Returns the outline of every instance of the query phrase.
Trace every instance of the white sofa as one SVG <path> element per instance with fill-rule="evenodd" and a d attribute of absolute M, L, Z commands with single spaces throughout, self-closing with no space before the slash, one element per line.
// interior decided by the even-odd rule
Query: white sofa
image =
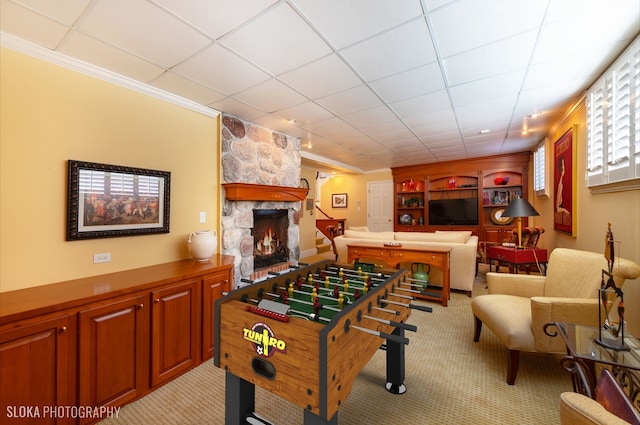
<path fill-rule="evenodd" d="M 471 235 L 471 231 L 438 231 L 434 233 L 418 232 L 373 232 L 347 229 L 342 236 L 334 238 L 338 258 L 338 262 L 347 262 L 348 258 L 347 245 L 359 242 L 399 242 L 404 246 L 443 246 L 452 248 L 450 255 L 450 289 L 465 291 L 471 297 L 476 271 L 476 258 L 478 242 L 478 237 Z M 437 286 L 442 285 L 442 271 L 434 267 L 429 274 L 429 281 Z"/>

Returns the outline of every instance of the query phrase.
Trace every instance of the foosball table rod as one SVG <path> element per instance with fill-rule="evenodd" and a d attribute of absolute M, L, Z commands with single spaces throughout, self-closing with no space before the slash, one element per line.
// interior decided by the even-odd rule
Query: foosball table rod
<path fill-rule="evenodd" d="M 408 308 L 414 309 L 426 312 L 431 312 L 433 311 L 431 307 L 429 307 L 413 304 L 408 304 L 390 300 L 385 298 L 382 302 L 405 307 Z"/>
<path fill-rule="evenodd" d="M 387 340 L 401 344 L 408 345 L 409 343 L 409 339 L 405 337 L 395 335 L 377 331 L 370 329 L 354 325 L 350 325 L 350 327 L 360 331 L 374 335 Z M 345 324 L 345 330 L 348 331 L 348 324 Z"/>

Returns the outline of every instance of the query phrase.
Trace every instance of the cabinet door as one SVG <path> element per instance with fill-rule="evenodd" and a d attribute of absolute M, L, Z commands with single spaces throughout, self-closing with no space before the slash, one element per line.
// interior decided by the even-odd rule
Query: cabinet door
<path fill-rule="evenodd" d="M 198 319 L 200 315 L 198 290 L 199 280 L 195 279 L 153 291 L 151 295 L 153 301 L 152 314 L 152 333 L 151 344 L 152 348 L 151 363 L 151 386 L 156 386 L 169 380 L 199 363 L 199 354 L 197 349 L 199 342 L 200 328 Z"/>
<path fill-rule="evenodd" d="M 213 358 L 213 351 L 214 341 L 213 334 L 215 301 L 222 297 L 222 292 L 229 292 L 230 276 L 230 271 L 223 272 L 203 277 L 203 287 L 202 306 L 203 310 L 202 317 L 202 361 Z"/>
<path fill-rule="evenodd" d="M 499 228 L 495 227 L 491 228 L 486 227 L 485 230 L 485 238 L 484 240 L 488 242 L 492 242 L 499 245 L 510 240 L 512 231 L 512 227 L 506 228 Z"/>
<path fill-rule="evenodd" d="M 52 414 L 45 416 L 44 407 L 49 406 L 75 405 L 75 390 L 74 373 L 75 369 L 74 340 L 75 333 L 72 328 L 73 320 L 67 315 L 39 321 L 0 332 L 0 415 L 3 424 L 29 424 L 35 412 L 26 410 L 27 407 L 38 408 L 41 419 L 37 423 L 57 424 L 74 423 L 74 419 L 68 417 L 55 419 Z"/>
<path fill-rule="evenodd" d="M 117 299 L 91 307 L 79 313 L 79 399 L 80 405 L 97 406 L 120 406 L 142 394 L 148 389 L 148 360 L 149 316 L 144 295 Z"/>

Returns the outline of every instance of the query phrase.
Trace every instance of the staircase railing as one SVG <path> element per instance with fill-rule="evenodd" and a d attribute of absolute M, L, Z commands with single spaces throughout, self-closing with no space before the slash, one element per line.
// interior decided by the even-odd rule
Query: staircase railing
<path fill-rule="evenodd" d="M 337 219 L 329 215 L 318 206 L 316 205 L 316 209 L 323 215 L 328 218 L 316 218 L 316 228 L 330 241 L 336 260 L 338 259 L 338 255 L 336 246 L 334 240 L 335 237 L 342 235 L 345 228 L 346 219 Z"/>

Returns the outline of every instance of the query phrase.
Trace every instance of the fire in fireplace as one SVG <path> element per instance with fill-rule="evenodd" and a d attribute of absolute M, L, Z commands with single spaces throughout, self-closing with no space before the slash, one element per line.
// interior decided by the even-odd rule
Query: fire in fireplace
<path fill-rule="evenodd" d="M 284 209 L 278 210 L 253 210 L 253 214 L 254 222 L 252 230 L 252 234 L 254 241 L 254 271 L 269 267 L 275 264 L 289 262 L 288 237 L 288 210 Z"/>

